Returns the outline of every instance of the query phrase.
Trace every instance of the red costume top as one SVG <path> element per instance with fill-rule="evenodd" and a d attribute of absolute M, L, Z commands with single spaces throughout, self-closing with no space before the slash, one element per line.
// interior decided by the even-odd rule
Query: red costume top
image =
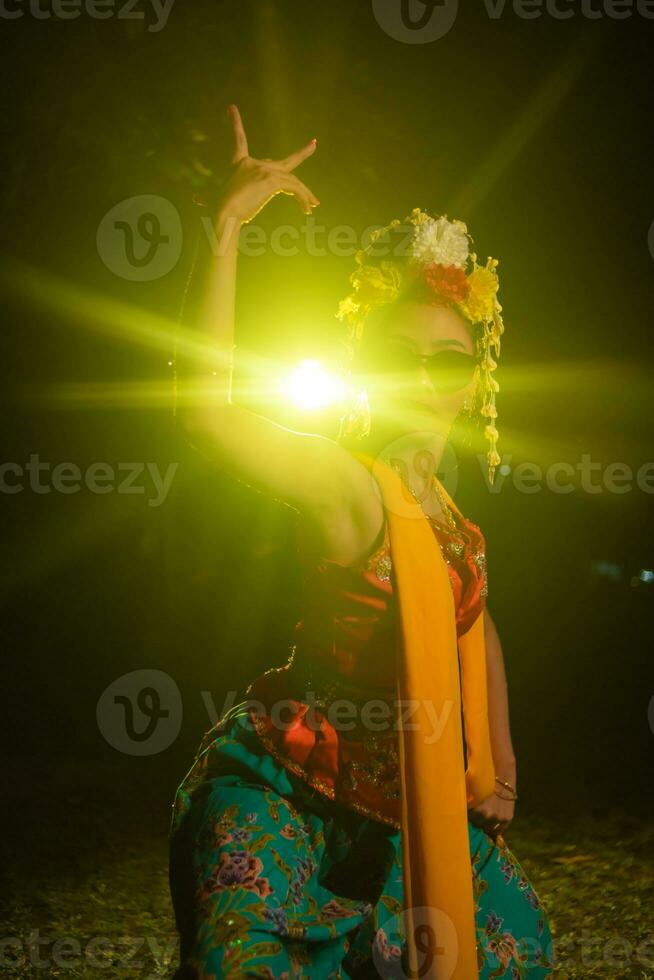
<path fill-rule="evenodd" d="M 308 562 L 299 543 L 298 554 L 302 569 L 304 618 L 296 624 L 291 656 L 286 666 L 264 672 L 247 689 L 248 698 L 260 703 L 250 708 L 250 716 L 266 749 L 289 770 L 326 795 L 351 808 L 383 822 L 400 828 L 400 793 L 397 726 L 396 659 L 397 610 L 393 597 L 393 571 L 386 518 L 370 554 L 354 565 L 346 566 L 330 559 Z M 473 522 L 454 514 L 458 536 L 438 520 L 428 519 L 447 563 L 455 603 L 457 636 L 464 635 L 485 606 L 487 591 L 485 542 L 482 532 Z M 410 704 L 402 707 L 404 722 L 411 723 Z M 438 718 L 434 715 L 434 732 L 438 731 Z"/>

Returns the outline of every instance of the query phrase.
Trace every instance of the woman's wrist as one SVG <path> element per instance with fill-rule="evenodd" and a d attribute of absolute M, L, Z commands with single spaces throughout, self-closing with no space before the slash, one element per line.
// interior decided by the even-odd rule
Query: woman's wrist
<path fill-rule="evenodd" d="M 237 215 L 222 207 L 218 212 L 214 221 L 214 229 L 220 254 L 223 254 L 230 247 L 234 248 L 238 246 L 240 232 L 242 221 Z"/>
<path fill-rule="evenodd" d="M 502 756 L 495 760 L 495 775 L 515 787 L 517 776 L 517 766 L 515 757 L 506 757 Z"/>

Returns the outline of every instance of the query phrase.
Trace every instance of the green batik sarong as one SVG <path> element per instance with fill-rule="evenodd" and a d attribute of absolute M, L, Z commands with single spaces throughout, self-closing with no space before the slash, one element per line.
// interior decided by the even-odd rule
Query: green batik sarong
<path fill-rule="evenodd" d="M 406 978 L 401 910 L 403 899 L 401 831 L 349 809 L 314 789 L 280 764 L 264 749 L 245 711 L 238 706 L 223 722 L 178 788 L 174 801 L 170 840 L 170 885 L 180 942 L 180 966 L 175 978 L 264 978 L 326 980 L 341 978 Z M 498 843 L 468 822 L 478 945 L 479 977 L 539 980 L 552 974 L 552 939 L 547 915 L 525 873 L 505 843 Z M 421 976 L 432 975 L 426 962 Z"/>

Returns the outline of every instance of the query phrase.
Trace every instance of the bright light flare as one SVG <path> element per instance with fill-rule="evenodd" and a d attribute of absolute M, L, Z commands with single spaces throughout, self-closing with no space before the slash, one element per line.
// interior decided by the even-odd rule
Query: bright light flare
<path fill-rule="evenodd" d="M 304 410 L 317 411 L 344 399 L 346 392 L 346 385 L 344 380 L 326 370 L 319 360 L 312 359 L 304 359 L 299 364 L 286 378 L 282 386 L 286 397 L 296 406 Z"/>

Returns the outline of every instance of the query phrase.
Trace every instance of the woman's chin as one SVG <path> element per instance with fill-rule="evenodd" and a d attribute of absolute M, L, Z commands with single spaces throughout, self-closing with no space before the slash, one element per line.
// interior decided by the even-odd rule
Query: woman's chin
<path fill-rule="evenodd" d="M 435 432 L 441 432 L 445 430 L 446 426 L 444 419 L 436 412 L 427 406 L 411 405 L 403 407 L 402 412 L 398 416 L 401 420 L 405 428 L 410 429 L 415 428 L 419 428 L 431 430 Z"/>
<path fill-rule="evenodd" d="M 409 411 L 404 408 L 396 417 L 395 423 L 389 426 L 395 437 L 408 436 L 414 433 L 432 433 L 436 436 L 446 439 L 450 429 L 442 417 L 427 409 L 423 410 Z"/>

